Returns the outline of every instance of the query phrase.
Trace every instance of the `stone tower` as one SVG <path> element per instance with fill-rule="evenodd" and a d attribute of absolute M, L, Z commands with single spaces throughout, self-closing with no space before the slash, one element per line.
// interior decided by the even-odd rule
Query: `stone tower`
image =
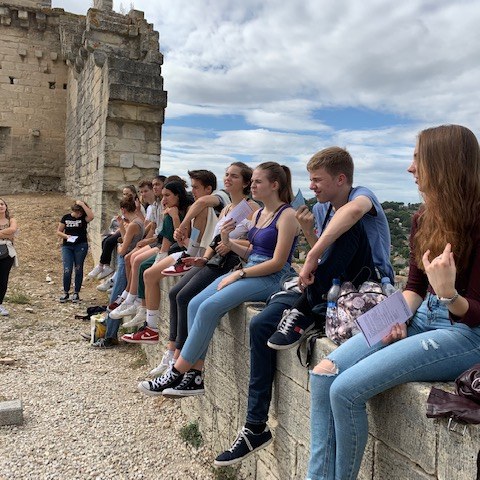
<path fill-rule="evenodd" d="M 145 19 L 143 12 L 133 10 L 124 15 L 112 11 L 112 0 L 94 0 L 94 7 L 89 9 L 86 16 L 75 15 L 56 8 L 52 9 L 50 0 L 12 0 L 10 4 L 3 3 L 0 12 L 0 192 L 10 193 L 34 190 L 62 190 L 73 197 L 85 199 L 93 208 L 96 216 L 91 229 L 92 239 L 97 239 L 118 206 L 118 193 L 122 186 L 156 174 L 160 165 L 161 130 L 167 98 L 161 74 L 162 56 L 159 49 L 159 35 Z"/>

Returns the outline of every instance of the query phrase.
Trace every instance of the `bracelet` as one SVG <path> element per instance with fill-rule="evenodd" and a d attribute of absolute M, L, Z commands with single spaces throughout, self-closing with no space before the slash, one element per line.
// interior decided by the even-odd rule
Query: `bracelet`
<path fill-rule="evenodd" d="M 206 264 L 210 259 L 204 256 L 205 257 L 202 257 L 205 261 Z"/>

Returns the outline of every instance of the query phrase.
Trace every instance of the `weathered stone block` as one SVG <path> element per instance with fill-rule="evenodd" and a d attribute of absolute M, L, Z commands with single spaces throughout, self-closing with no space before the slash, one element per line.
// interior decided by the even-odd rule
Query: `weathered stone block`
<path fill-rule="evenodd" d="M 385 446 L 382 442 L 376 442 L 375 451 L 374 471 L 373 480 L 383 480 L 387 479 L 392 480 L 403 480 L 407 479 L 424 480 L 434 480 L 435 476 L 428 474 L 422 470 L 414 463 L 410 461 L 405 457 L 394 450 Z M 467 477 L 450 477 L 455 478 L 469 478 Z M 424 445 L 429 445 L 428 443 Z"/>
<path fill-rule="evenodd" d="M 21 400 L 17 399 L 18 400 L 4 401 L 0 402 L 0 425 L 21 425 L 23 422 L 23 406 Z"/>
<path fill-rule="evenodd" d="M 129 168 L 133 167 L 134 163 L 134 154 L 130 153 L 126 153 L 128 154 L 120 154 L 120 165 L 118 165 L 122 168 Z"/>
<path fill-rule="evenodd" d="M 463 436 L 464 425 L 458 425 L 458 433 L 447 430 L 448 419 L 442 419 L 434 420 L 430 419 L 430 421 L 436 424 L 436 428 L 438 432 L 437 458 L 438 480 L 463 479 L 476 479 L 479 472 L 477 474 L 477 458 L 480 453 L 480 429 L 478 425 L 468 425 L 465 430 L 465 434 Z"/>
<path fill-rule="evenodd" d="M 409 383 L 387 391 L 375 397 L 369 402 L 370 420 L 370 430 L 373 435 L 387 445 L 403 454 L 430 474 L 434 474 L 436 467 L 436 453 L 434 448 L 425 448 L 425 445 L 435 445 L 437 433 L 434 423 L 426 417 L 425 412 L 426 401 L 431 385 L 419 383 Z M 422 434 L 418 435 L 419 430 Z"/>

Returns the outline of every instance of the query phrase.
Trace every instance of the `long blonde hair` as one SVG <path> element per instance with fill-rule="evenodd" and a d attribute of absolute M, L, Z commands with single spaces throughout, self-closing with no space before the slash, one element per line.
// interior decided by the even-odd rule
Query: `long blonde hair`
<path fill-rule="evenodd" d="M 457 125 L 443 125 L 424 130 L 418 135 L 417 152 L 417 166 L 418 182 L 424 197 L 425 203 L 419 218 L 419 227 L 414 238 L 414 254 L 418 267 L 423 269 L 422 257 L 426 250 L 431 250 L 430 259 L 441 254 L 447 243 L 451 243 L 457 267 L 461 271 L 467 269 L 472 249 L 472 233 L 479 228 L 480 210 L 480 148 L 476 137 L 468 128 Z"/>

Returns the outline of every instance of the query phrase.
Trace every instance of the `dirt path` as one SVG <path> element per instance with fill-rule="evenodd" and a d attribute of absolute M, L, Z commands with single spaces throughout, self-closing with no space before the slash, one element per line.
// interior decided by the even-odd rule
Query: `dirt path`
<path fill-rule="evenodd" d="M 5 304 L 11 313 L 9 317 L 0 318 L 0 358 L 11 357 L 16 361 L 11 365 L 0 365 L 0 400 L 21 398 L 24 405 L 24 424 L 19 427 L 0 427 L 0 479 L 215 479 L 211 465 L 212 453 L 203 449 L 195 450 L 180 439 L 179 430 L 187 422 L 173 401 L 153 400 L 137 392 L 136 383 L 146 375 L 145 359 L 138 346 L 123 346 L 113 350 L 96 351 L 80 338 L 79 333 L 88 330 L 88 325 L 74 318 L 75 313 L 84 313 L 87 306 L 107 303 L 107 295 L 95 290 L 96 283 L 85 283 L 81 293 L 82 303 L 78 305 L 58 303 L 62 291 L 60 245 L 55 235 L 57 224 L 62 215 L 68 211 L 71 201 L 59 193 L 4 196 L 21 229 L 15 244 L 19 254 L 20 267 L 12 272 Z M 90 256 L 86 263 L 86 273 L 93 267 Z M 46 282 L 47 274 L 53 281 Z"/>

